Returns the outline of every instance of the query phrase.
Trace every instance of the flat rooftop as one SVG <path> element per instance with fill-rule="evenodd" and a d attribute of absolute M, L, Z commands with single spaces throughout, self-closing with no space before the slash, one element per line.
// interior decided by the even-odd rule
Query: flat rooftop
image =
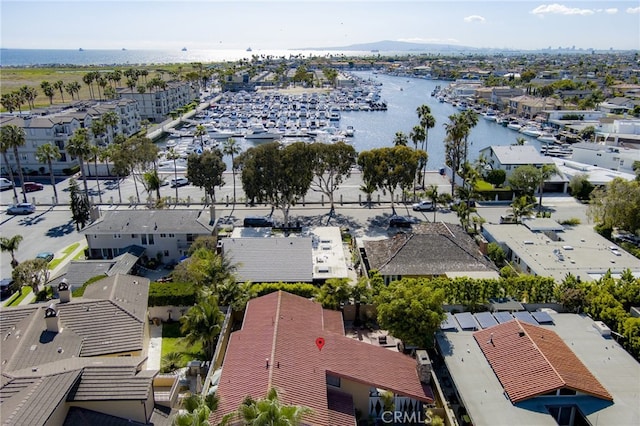
<path fill-rule="evenodd" d="M 466 408 L 474 424 L 482 425 L 507 426 L 518 425 L 557 426 L 556 422 L 548 412 L 546 406 L 568 403 L 567 399 L 571 397 L 571 403 L 576 405 L 592 425 L 640 425 L 640 364 L 615 341 L 601 336 L 593 326 L 594 322 L 585 315 L 551 313 L 553 324 L 541 324 L 540 327 L 554 331 L 567 345 L 587 368 L 613 397 L 613 404 L 597 398 L 584 395 L 569 397 L 540 396 L 514 405 L 508 399 L 502 386 L 473 336 L 474 331 L 439 331 L 436 336 L 439 348 L 462 403 Z"/>
<path fill-rule="evenodd" d="M 513 254 L 512 259 L 526 272 L 537 275 L 552 277 L 559 281 L 565 278 L 566 274 L 570 273 L 584 280 L 589 281 L 597 279 L 609 270 L 616 275 L 629 268 L 635 276 L 640 276 L 640 260 L 636 258 L 598 234 L 588 225 L 580 225 L 564 227 L 562 231 L 555 231 L 546 226 L 542 227 L 542 221 L 533 221 L 531 228 L 536 229 L 543 229 L 543 231 L 535 232 L 525 225 L 515 224 L 483 224 L 483 234 L 490 242 L 494 241 L 509 248 Z M 526 271 L 527 265 L 532 271 Z"/>

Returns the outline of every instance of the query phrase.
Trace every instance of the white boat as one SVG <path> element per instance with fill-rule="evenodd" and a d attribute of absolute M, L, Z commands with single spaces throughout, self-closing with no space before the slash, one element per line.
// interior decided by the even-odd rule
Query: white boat
<path fill-rule="evenodd" d="M 355 132 L 354 126 L 348 125 L 345 131 L 345 136 L 349 137 L 353 137 Z"/>
<path fill-rule="evenodd" d="M 513 130 L 520 131 L 520 130 L 522 127 L 522 126 L 518 121 L 514 120 L 513 120 L 509 122 L 506 127 Z"/>
<path fill-rule="evenodd" d="M 497 117 L 495 111 L 491 110 L 487 110 L 487 111 L 481 114 L 481 117 L 487 120 L 492 121 L 496 121 Z"/>
<path fill-rule="evenodd" d="M 556 137 L 553 133 L 549 132 L 545 132 L 543 131 L 541 135 L 537 137 L 537 140 L 543 143 L 557 143 L 558 141 Z"/>
<path fill-rule="evenodd" d="M 227 139 L 233 137 L 234 133 L 233 131 L 220 129 L 212 126 L 207 126 L 207 131 L 209 136 L 213 139 Z"/>
<path fill-rule="evenodd" d="M 535 126 L 532 126 L 528 125 L 526 126 L 522 126 L 519 131 L 521 133 L 529 136 L 536 137 L 536 138 L 542 135 L 542 130 Z"/>
<path fill-rule="evenodd" d="M 261 125 L 252 125 L 247 131 L 244 135 L 244 138 L 248 140 L 261 140 L 263 141 L 280 139 L 284 135 L 278 131 L 274 129 L 268 129 Z"/>
<path fill-rule="evenodd" d="M 187 169 L 187 159 L 179 158 L 175 160 L 163 160 L 158 163 L 157 170 L 161 172 L 186 171 Z"/>

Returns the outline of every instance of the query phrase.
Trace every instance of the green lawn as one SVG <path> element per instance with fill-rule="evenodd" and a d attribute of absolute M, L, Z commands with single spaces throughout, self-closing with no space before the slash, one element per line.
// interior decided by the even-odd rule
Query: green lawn
<path fill-rule="evenodd" d="M 171 323 L 163 323 L 162 340 L 162 350 L 161 355 L 164 360 L 166 354 L 173 352 L 181 354 L 181 359 L 178 367 L 185 367 L 189 361 L 196 359 L 203 360 L 204 356 L 202 349 L 202 343 L 198 343 L 194 345 L 190 345 L 183 341 L 179 322 L 175 322 Z"/>
<path fill-rule="evenodd" d="M 33 291 L 31 287 L 23 287 L 21 291 L 16 292 L 5 304 L 5 306 L 9 307 L 14 306 L 18 306 L 22 300 L 23 300 L 33 292 L 31 291 Z"/>
<path fill-rule="evenodd" d="M 72 244 L 67 247 L 62 251 L 63 255 L 63 256 L 59 258 L 55 258 L 49 263 L 48 268 L 51 270 L 55 269 L 58 265 L 72 253 L 80 244 L 79 242 Z"/>

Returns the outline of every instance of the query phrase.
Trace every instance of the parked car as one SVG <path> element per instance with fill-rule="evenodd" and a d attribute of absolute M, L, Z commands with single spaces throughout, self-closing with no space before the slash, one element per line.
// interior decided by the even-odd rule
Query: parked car
<path fill-rule="evenodd" d="M 508 215 L 504 215 L 500 216 L 500 223 L 503 224 L 513 224 L 517 223 L 516 220 L 515 216 L 512 214 L 506 214 Z"/>
<path fill-rule="evenodd" d="M 244 227 L 273 227 L 274 225 L 273 221 L 270 217 L 260 216 L 249 216 L 245 217 L 243 223 Z"/>
<path fill-rule="evenodd" d="M 392 216 L 389 222 L 389 226 L 392 227 L 405 228 L 409 228 L 412 226 L 413 222 L 410 218 L 403 216 Z"/>
<path fill-rule="evenodd" d="M 35 212 L 36 209 L 34 204 L 30 203 L 21 203 L 14 205 L 10 206 L 7 210 L 7 214 L 14 215 L 27 215 Z"/>
<path fill-rule="evenodd" d="M 185 177 L 178 177 L 180 178 L 172 179 L 170 185 L 172 187 L 179 187 L 188 185 L 189 183 L 188 179 Z"/>
<path fill-rule="evenodd" d="M 35 182 L 25 182 L 24 185 L 24 191 L 26 192 L 30 192 L 37 191 L 45 189 L 44 188 L 43 184 Z"/>
<path fill-rule="evenodd" d="M 424 200 L 417 203 L 416 203 L 412 205 L 412 209 L 415 211 L 431 211 L 435 210 L 434 206 L 432 202 L 433 201 Z"/>
<path fill-rule="evenodd" d="M 0 298 L 4 299 L 14 293 L 16 290 L 13 279 L 8 278 L 4 278 L 0 280 Z"/>
<path fill-rule="evenodd" d="M 0 178 L 0 190 L 6 190 L 11 189 L 14 187 L 14 183 L 8 179 L 6 178 Z"/>
<path fill-rule="evenodd" d="M 41 252 L 36 255 L 36 259 L 42 259 L 48 262 L 50 262 L 54 257 L 54 253 L 50 252 Z"/>

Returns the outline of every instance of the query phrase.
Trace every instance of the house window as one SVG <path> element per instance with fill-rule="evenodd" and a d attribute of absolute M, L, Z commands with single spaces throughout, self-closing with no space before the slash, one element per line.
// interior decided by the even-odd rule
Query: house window
<path fill-rule="evenodd" d="M 115 234 L 113 235 L 114 239 L 121 239 L 121 234 Z"/>
<path fill-rule="evenodd" d="M 194 237 L 193 234 L 187 234 L 186 237 L 187 242 L 192 242 L 194 241 Z"/>
<path fill-rule="evenodd" d="M 137 238 L 137 234 L 131 234 L 131 238 Z"/>
<path fill-rule="evenodd" d="M 168 257 L 169 256 L 169 252 L 168 250 L 164 250 L 163 255 L 164 257 Z"/>
<path fill-rule="evenodd" d="M 167 235 L 165 234 L 160 234 L 160 238 L 166 238 Z"/>
<path fill-rule="evenodd" d="M 147 235 L 145 234 L 141 234 L 141 244 L 143 245 L 147 245 Z"/>
<path fill-rule="evenodd" d="M 169 238 L 175 238 L 175 234 L 170 233 L 169 235 L 168 233 Z"/>
<path fill-rule="evenodd" d="M 334 376 L 327 374 L 326 375 L 326 384 L 334 387 L 338 387 L 339 388 L 341 384 L 340 379 L 339 377 Z"/>
<path fill-rule="evenodd" d="M 153 234 L 150 234 L 148 235 L 149 245 L 154 245 L 154 236 Z"/>

